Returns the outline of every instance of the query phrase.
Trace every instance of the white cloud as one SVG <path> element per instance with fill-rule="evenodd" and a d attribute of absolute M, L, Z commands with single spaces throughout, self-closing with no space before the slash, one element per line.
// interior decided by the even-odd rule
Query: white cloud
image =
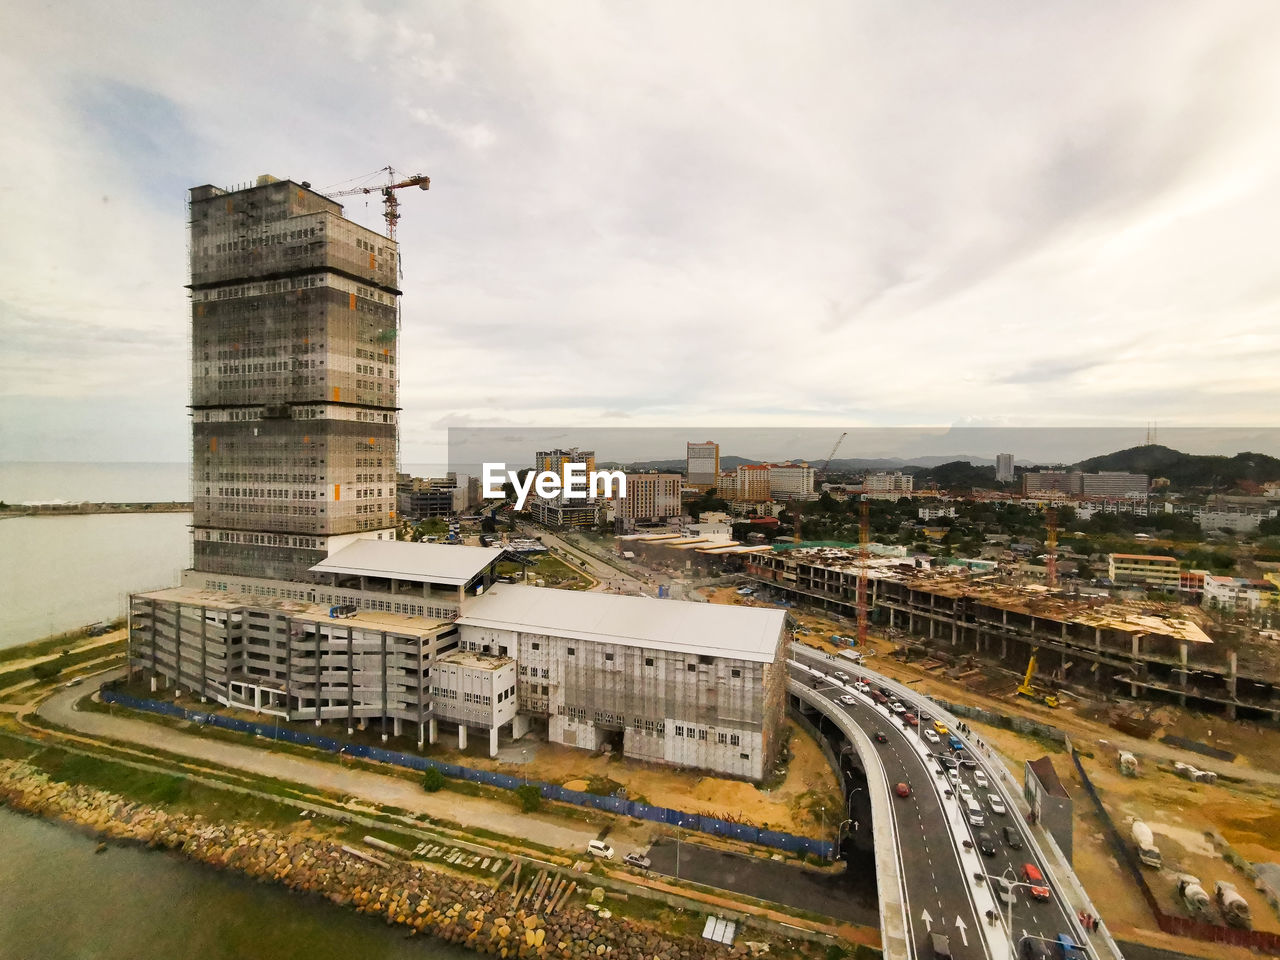
<path fill-rule="evenodd" d="M 1258 0 L 1217 6 L 1189 2 L 1064 8 L 989 1 L 945 9 L 873 4 L 563 4 L 532 6 L 484 3 L 228 6 L 180 11 L 169 6 L 87 7 L 62 18 L 28 6 L 0 13 L 4 35 L 25 38 L 0 65 L 0 81 L 24 94 L 0 103 L 9 148 L 0 155 L 0 328 L 14 345 L 3 360 L 4 427 L 41 414 L 34 397 L 82 397 L 86 430 L 110 440 L 137 404 L 180 411 L 186 381 L 185 186 L 245 181 L 262 172 L 333 184 L 384 164 L 432 176 L 431 192 L 405 198 L 400 229 L 405 275 L 402 393 L 406 461 L 441 445 L 440 422 L 590 423 L 772 425 L 1036 422 L 1252 424 L 1274 420 L 1280 347 L 1270 237 L 1280 197 L 1280 134 L 1271 121 L 1280 104 L 1280 7 Z M 146 421 L 151 448 L 186 455 L 182 419 Z M 42 448 L 86 449 L 66 410 L 51 420 Z M 347 214 L 379 228 L 378 198 L 348 200 Z"/>

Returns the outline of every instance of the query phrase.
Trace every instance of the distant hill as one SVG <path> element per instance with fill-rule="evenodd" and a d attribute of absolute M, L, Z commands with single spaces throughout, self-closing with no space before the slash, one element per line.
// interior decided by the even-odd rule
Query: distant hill
<path fill-rule="evenodd" d="M 1263 454 L 1244 452 L 1232 456 L 1187 454 L 1161 445 L 1144 445 L 1081 461 L 1075 467 L 1086 472 L 1105 471 L 1123 471 L 1146 474 L 1151 477 L 1167 477 L 1174 488 L 1206 487 L 1229 489 L 1243 483 L 1264 483 L 1280 479 L 1280 459 Z"/>

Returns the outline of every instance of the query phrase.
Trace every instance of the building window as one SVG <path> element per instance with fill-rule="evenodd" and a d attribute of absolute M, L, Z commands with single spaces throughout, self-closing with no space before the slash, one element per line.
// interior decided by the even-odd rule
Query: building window
<path fill-rule="evenodd" d="M 717 743 L 724 746 L 727 742 L 727 735 L 724 733 L 718 733 L 717 738 Z"/>
<path fill-rule="evenodd" d="M 691 662 L 687 664 L 687 671 L 692 672 L 696 672 L 697 667 L 695 663 Z"/>
<path fill-rule="evenodd" d="M 745 760 L 749 760 L 750 758 L 749 754 L 747 753 L 740 753 L 740 759 Z"/>
<path fill-rule="evenodd" d="M 568 656 L 575 656 L 576 650 L 572 647 L 568 647 L 566 652 Z"/>
<path fill-rule="evenodd" d="M 677 725 L 675 728 L 675 737 L 684 737 L 684 727 L 681 725 Z"/>
<path fill-rule="evenodd" d="M 645 657 L 645 667 L 653 667 L 655 662 L 653 657 Z"/>
<path fill-rule="evenodd" d="M 736 679 L 741 678 L 742 674 L 740 669 L 735 668 L 731 670 L 731 677 Z"/>
<path fill-rule="evenodd" d="M 736 746 L 740 745 L 740 738 L 738 734 L 733 734 L 729 736 L 730 745 Z"/>
<path fill-rule="evenodd" d="M 707 729 L 698 729 L 698 737 L 699 741 L 707 741 Z"/>
<path fill-rule="evenodd" d="M 535 651 L 540 650 L 540 642 L 531 642 L 531 649 Z"/>
<path fill-rule="evenodd" d="M 603 655 L 606 662 L 614 662 L 614 653 L 607 653 Z"/>

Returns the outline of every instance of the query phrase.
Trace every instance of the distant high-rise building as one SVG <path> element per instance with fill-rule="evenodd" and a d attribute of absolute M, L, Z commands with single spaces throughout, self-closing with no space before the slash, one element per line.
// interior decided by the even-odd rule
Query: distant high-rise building
<path fill-rule="evenodd" d="M 795 498 L 805 499 L 814 496 L 814 482 L 815 470 L 807 463 L 787 463 L 769 465 L 769 484 L 771 496 L 782 499 Z"/>
<path fill-rule="evenodd" d="M 880 472 L 867 475 L 864 479 L 863 484 L 864 492 L 873 495 L 896 494 L 910 494 L 913 489 L 913 475 L 898 472 Z"/>
<path fill-rule="evenodd" d="M 752 502 L 765 502 L 770 500 L 770 467 L 766 464 L 744 464 L 737 467 L 736 500 Z"/>
<path fill-rule="evenodd" d="M 313 581 L 309 569 L 358 537 L 394 539 L 396 499 L 397 433 L 398 258 L 396 243 L 343 217 L 341 205 L 300 184 L 264 176 L 252 187 L 230 191 L 207 185 L 190 190 L 191 406 L 193 450 L 194 569 L 202 572 Z"/>
<path fill-rule="evenodd" d="M 1015 476 L 1014 463 L 1014 456 L 1010 453 L 999 453 L 996 458 L 996 481 L 1003 483 L 1012 482 Z"/>
<path fill-rule="evenodd" d="M 613 515 L 625 521 L 656 521 L 681 516 L 682 508 L 680 494 L 684 479 L 678 474 L 656 473 L 626 473 L 626 497 L 615 497 Z"/>
<path fill-rule="evenodd" d="M 686 474 L 687 486 L 697 490 L 703 491 L 716 487 L 720 461 L 718 443 L 708 441 L 699 443 L 695 442 L 687 443 Z"/>
<path fill-rule="evenodd" d="M 1113 471 L 1082 475 L 1082 494 L 1087 497 L 1140 498 L 1147 496 L 1150 484 L 1147 475 Z"/>
<path fill-rule="evenodd" d="M 584 463 L 587 476 L 596 469 L 596 461 L 594 451 L 582 450 L 574 447 L 566 449 L 555 449 L 547 451 L 539 451 L 535 453 L 534 470 L 539 473 L 548 472 L 558 474 L 563 479 L 565 466 L 570 463 Z"/>
<path fill-rule="evenodd" d="M 1079 495 L 1082 491 L 1082 473 L 1078 471 L 1035 470 L 1023 473 L 1023 494 L 1049 493 L 1053 492 L 1071 495 Z"/>

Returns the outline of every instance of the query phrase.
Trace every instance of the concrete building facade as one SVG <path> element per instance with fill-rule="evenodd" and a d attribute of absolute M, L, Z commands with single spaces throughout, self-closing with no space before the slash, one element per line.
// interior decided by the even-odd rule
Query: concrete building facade
<path fill-rule="evenodd" d="M 641 473 L 626 473 L 626 496 L 613 498 L 610 502 L 611 511 L 614 517 L 625 522 L 655 522 L 682 515 L 681 490 L 684 485 L 684 478 L 677 474 Z"/>
<path fill-rule="evenodd" d="M 262 176 L 256 186 L 232 192 L 208 185 L 190 190 L 191 386 L 194 566 L 198 570 L 306 580 L 309 569 L 354 533 L 393 539 L 397 427 L 398 255 L 395 243 L 342 217 L 340 205 L 297 183 Z"/>
<path fill-rule="evenodd" d="M 808 499 L 815 497 L 814 488 L 815 471 L 808 463 L 786 463 L 769 465 L 769 488 L 771 497 L 781 499 L 795 498 Z"/>
<path fill-rule="evenodd" d="M 1175 557 L 1156 555 L 1137 555 L 1115 553 L 1108 556 L 1108 576 L 1114 583 L 1161 587 L 1177 591 L 1181 581 L 1179 561 Z"/>
<path fill-rule="evenodd" d="M 863 490 L 865 494 L 874 496 L 895 495 L 911 495 L 913 488 L 913 477 L 909 474 L 904 474 L 900 472 L 880 472 L 867 475 L 863 482 Z"/>
<path fill-rule="evenodd" d="M 469 605 L 459 623 L 463 647 L 517 659 L 521 711 L 546 719 L 551 741 L 594 751 L 607 745 L 629 757 L 701 768 L 757 781 L 773 766 L 784 709 L 786 624 L 784 611 L 668 601 L 500 584 Z"/>
<path fill-rule="evenodd" d="M 1015 476 L 1014 463 L 1014 456 L 1010 453 L 999 453 L 996 458 L 996 481 L 1003 483 L 1012 482 Z"/>
<path fill-rule="evenodd" d="M 686 478 L 687 486 L 696 491 L 703 492 L 716 486 L 720 471 L 719 444 L 712 441 L 687 443 L 686 468 Z"/>

